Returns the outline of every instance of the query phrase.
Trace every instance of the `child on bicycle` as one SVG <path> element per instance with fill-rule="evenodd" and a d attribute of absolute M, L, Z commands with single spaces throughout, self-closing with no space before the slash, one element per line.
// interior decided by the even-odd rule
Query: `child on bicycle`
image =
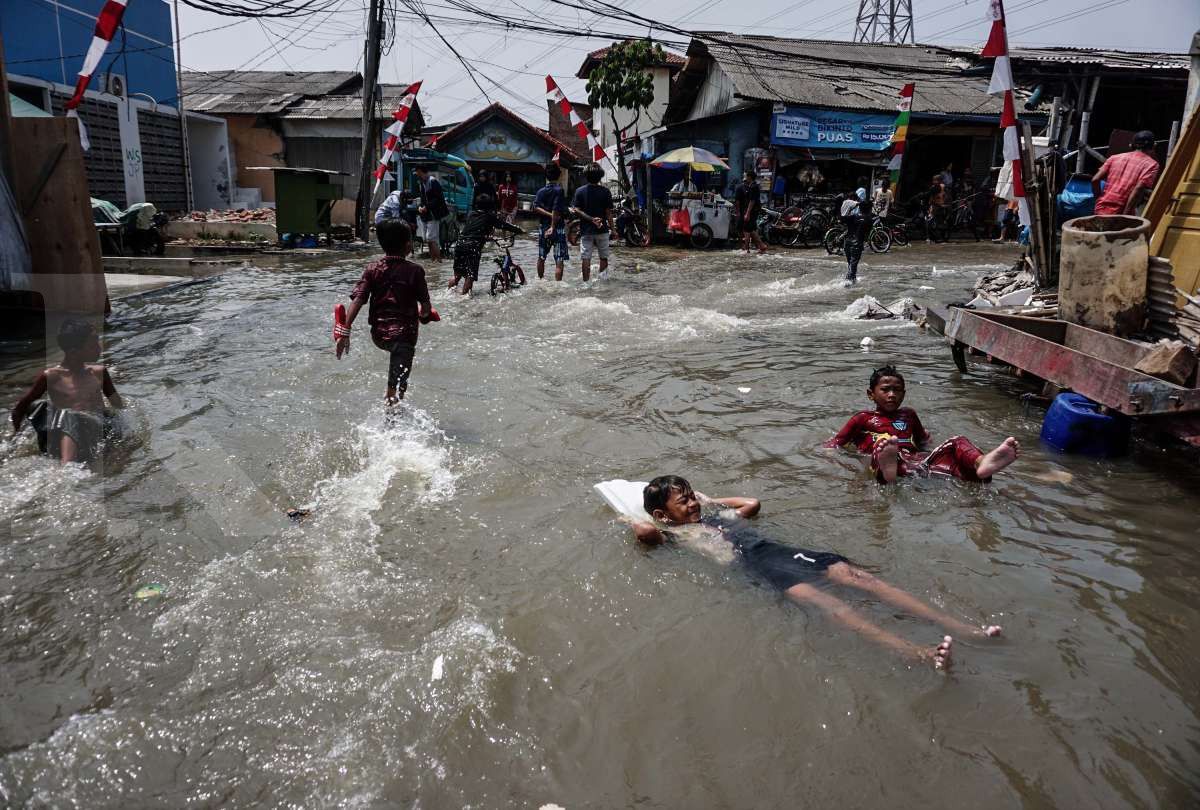
<path fill-rule="evenodd" d="M 475 200 L 475 206 L 465 222 L 455 247 L 454 274 L 448 286 L 449 290 L 456 288 L 460 280 L 465 279 L 462 290 L 462 295 L 468 295 L 477 280 L 483 245 L 496 227 L 511 234 L 518 234 L 522 232 L 520 228 L 506 221 L 496 213 L 496 201 L 491 195 L 483 194 Z"/>

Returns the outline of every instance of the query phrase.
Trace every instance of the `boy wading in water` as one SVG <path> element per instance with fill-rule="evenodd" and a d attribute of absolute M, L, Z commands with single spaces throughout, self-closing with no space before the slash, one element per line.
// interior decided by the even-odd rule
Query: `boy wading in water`
<path fill-rule="evenodd" d="M 653 546 L 671 540 L 711 550 L 731 547 L 734 556 L 740 555 L 752 571 L 797 603 L 814 605 L 845 626 L 878 643 L 918 660 L 931 662 L 938 669 L 949 667 L 953 640 L 948 634 L 934 647 L 921 647 L 873 624 L 841 600 L 827 593 L 820 585 L 831 583 L 860 589 L 912 615 L 924 618 L 960 635 L 983 637 L 999 636 L 1001 627 L 993 625 L 976 628 L 942 613 L 904 591 L 886 583 L 834 553 L 811 551 L 765 539 L 744 521 L 761 511 L 758 499 L 738 497 L 711 499 L 695 491 L 685 479 L 675 476 L 660 476 L 649 483 L 643 493 L 644 508 L 659 525 L 636 521 L 632 524 L 637 540 Z M 721 514 L 719 510 L 732 510 L 732 515 Z"/>
<path fill-rule="evenodd" d="M 64 354 L 61 363 L 40 373 L 29 390 L 13 409 L 11 416 L 15 435 L 35 402 L 48 393 L 50 402 L 45 412 L 34 416 L 35 429 L 46 436 L 45 451 L 63 462 L 85 462 L 96 456 L 105 433 L 104 401 L 106 397 L 114 408 L 123 408 L 124 404 L 105 366 L 97 363 L 102 349 L 95 328 L 85 321 L 70 318 L 61 325 L 57 339 Z"/>
<path fill-rule="evenodd" d="M 580 218 L 581 268 L 583 281 L 589 281 L 591 272 L 591 256 L 594 248 L 599 258 L 599 271 L 603 278 L 607 270 L 609 259 L 610 235 L 612 230 L 613 202 L 611 192 L 600 184 L 605 173 L 598 163 L 590 163 L 585 172 L 587 183 L 576 191 L 572 204 L 571 211 Z"/>
<path fill-rule="evenodd" d="M 932 439 L 913 409 L 901 407 L 906 392 L 903 376 L 893 366 L 885 366 L 872 373 L 867 394 L 877 407 L 874 411 L 861 411 L 853 416 L 837 434 L 823 445 L 832 448 L 850 445 L 871 457 L 870 469 L 880 483 L 894 483 L 898 477 L 913 475 L 953 477 L 972 482 L 985 482 L 1015 461 L 1019 455 L 1019 443 L 1011 436 L 986 455 L 963 436 L 952 437 L 928 452 L 921 450 Z"/>
<path fill-rule="evenodd" d="M 440 319 L 432 308 L 424 271 L 421 266 L 406 260 L 411 247 L 412 234 L 407 224 L 399 220 L 385 220 L 376 227 L 377 237 L 386 255 L 367 267 L 351 293 L 352 302 L 343 331 L 336 345 L 337 358 L 349 351 L 351 327 L 363 306 L 370 303 L 368 318 L 372 339 L 377 347 L 390 353 L 390 360 L 386 404 L 395 404 L 404 397 L 412 367 L 420 324 Z"/>
<path fill-rule="evenodd" d="M 558 182 L 561 172 L 559 165 L 551 163 L 544 168 L 547 182 L 535 195 L 532 211 L 539 217 L 537 274 L 539 279 L 543 278 L 546 258 L 552 253 L 555 265 L 555 281 L 562 281 L 565 264 L 569 259 L 569 253 L 566 230 L 566 217 L 567 209 L 565 193 Z"/>

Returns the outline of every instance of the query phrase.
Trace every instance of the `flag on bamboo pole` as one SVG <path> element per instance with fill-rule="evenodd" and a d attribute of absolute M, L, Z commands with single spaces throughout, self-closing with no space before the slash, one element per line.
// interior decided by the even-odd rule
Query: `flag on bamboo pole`
<path fill-rule="evenodd" d="M 900 92 L 900 100 L 897 106 L 899 112 L 895 125 L 892 141 L 893 152 L 889 165 L 892 194 L 897 194 L 903 157 L 906 148 L 907 132 L 909 124 L 915 84 L 907 83 Z"/>
<path fill-rule="evenodd" d="M 386 129 L 387 138 L 384 144 L 384 152 L 374 174 L 376 180 L 372 195 L 376 193 L 386 175 L 394 153 L 399 144 L 407 118 L 414 103 L 422 82 L 418 81 L 406 88 L 397 108 L 393 114 L 393 121 Z"/>
<path fill-rule="evenodd" d="M 93 37 L 78 75 L 73 96 L 65 105 L 68 117 L 78 118 L 77 108 L 82 101 L 86 90 L 93 75 L 104 55 L 121 22 L 128 0 L 107 0 L 96 19 Z M 82 147 L 85 151 L 90 148 L 86 128 L 80 119 L 79 126 Z"/>
<path fill-rule="evenodd" d="M 563 93 L 551 76 L 546 75 L 547 98 L 555 102 L 580 137 L 586 139 L 593 161 L 599 162 L 605 158 L 605 152 L 593 134 L 591 130 L 581 119 L 570 102 Z"/>
<path fill-rule="evenodd" d="M 1004 95 L 1000 124 L 1003 134 L 1003 159 L 1012 166 L 1012 191 L 1010 199 L 1017 200 L 1021 224 L 1028 226 L 1032 221 L 1023 183 L 1019 128 L 1013 97 L 1014 86 L 1007 40 L 1006 21 L 1002 0 L 990 0 L 989 15 L 992 21 L 988 39 L 980 56 L 994 58 L 993 71 L 988 90 L 989 95 Z"/>

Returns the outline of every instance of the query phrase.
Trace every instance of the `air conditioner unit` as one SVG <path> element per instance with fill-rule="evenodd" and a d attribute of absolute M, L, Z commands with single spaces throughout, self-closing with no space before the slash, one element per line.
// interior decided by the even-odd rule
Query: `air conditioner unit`
<path fill-rule="evenodd" d="M 105 78 L 104 89 L 106 93 L 123 99 L 127 97 L 127 86 L 126 77 L 122 74 L 108 73 Z"/>

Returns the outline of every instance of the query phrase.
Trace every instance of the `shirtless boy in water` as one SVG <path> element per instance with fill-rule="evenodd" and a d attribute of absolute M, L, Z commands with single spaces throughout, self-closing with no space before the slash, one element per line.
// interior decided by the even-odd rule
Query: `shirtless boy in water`
<path fill-rule="evenodd" d="M 58 456 L 63 463 L 88 460 L 94 457 L 105 434 L 104 397 L 108 399 L 114 408 L 123 408 L 123 402 L 105 366 L 95 363 L 101 352 L 99 337 L 93 327 L 84 320 L 70 319 L 62 323 L 57 340 L 64 353 L 61 363 L 40 373 L 29 390 L 13 409 L 11 416 L 15 435 L 35 402 L 48 393 L 50 401 L 50 410 L 44 423 L 47 441 L 46 451 L 53 456 Z"/>
<path fill-rule="evenodd" d="M 991 476 L 1007 467 L 1019 457 L 1019 443 L 1011 436 L 986 455 L 963 436 L 952 437 L 928 452 L 922 451 L 932 438 L 913 409 L 901 407 L 905 394 L 904 378 L 890 364 L 874 371 L 870 379 L 867 396 L 876 406 L 875 411 L 861 411 L 853 416 L 836 435 L 825 443 L 826 448 L 853 446 L 860 452 L 871 456 L 870 468 L 880 483 L 891 484 L 899 477 L 913 475 L 954 477 L 965 481 L 988 482 Z"/>
<path fill-rule="evenodd" d="M 959 635 L 993 637 L 1001 634 L 1001 627 L 993 625 L 976 628 L 940 612 L 907 593 L 850 564 L 847 559 L 835 553 L 811 551 L 765 539 L 741 520 L 757 515 L 761 508 L 758 499 L 737 497 L 711 499 L 695 491 L 685 479 L 675 476 L 660 476 L 649 483 L 643 493 L 644 509 L 659 525 L 638 521 L 632 523 L 637 540 L 653 546 L 673 539 L 688 545 L 732 549 L 731 558 L 740 555 L 754 572 L 798 603 L 815 605 L 836 620 L 876 642 L 915 659 L 930 662 L 939 670 L 951 665 L 952 636 L 947 635 L 935 648 L 922 647 L 872 624 L 843 601 L 827 593 L 820 585 L 827 583 L 857 588 L 913 615 L 935 622 Z M 710 515 L 704 515 L 704 506 L 710 507 Z"/>

